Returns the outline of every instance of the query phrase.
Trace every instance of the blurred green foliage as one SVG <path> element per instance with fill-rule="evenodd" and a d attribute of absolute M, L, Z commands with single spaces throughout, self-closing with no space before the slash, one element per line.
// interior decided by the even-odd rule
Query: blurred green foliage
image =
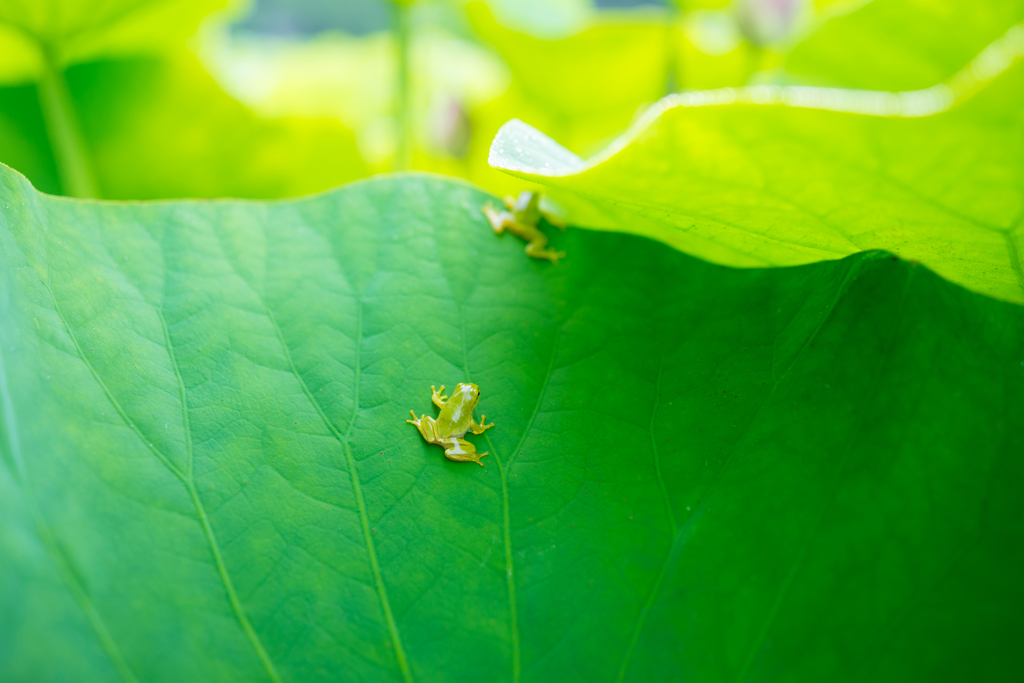
<path fill-rule="evenodd" d="M 352 3 L 260 3 L 256 10 L 222 0 L 107 3 L 96 13 L 70 0 L 33 9 L 14 2 L 0 3 L 0 45 L 9 48 L 0 72 L 0 98 L 9 104 L 0 111 L 0 157 L 48 192 L 71 193 L 75 176 L 90 176 L 83 185 L 108 198 L 207 196 L 274 197 L 304 194 L 405 164 L 396 157 L 408 137 L 412 168 L 457 175 L 499 192 L 512 192 L 524 185 L 487 166 L 488 147 L 499 127 L 512 117 L 528 120 L 579 154 L 592 154 L 616 136 L 645 108 L 667 92 L 681 88 L 738 85 L 777 62 L 778 52 L 746 44 L 733 10 L 718 2 L 687 5 L 684 11 L 657 3 L 603 2 L 600 9 L 583 0 L 542 3 L 422 0 L 402 10 L 381 0 Z M 387 27 L 399 11 L 408 14 L 411 74 L 407 99 L 398 80 L 401 50 Z M 65 106 L 53 106 L 65 86 L 45 79 L 47 58 L 66 87 Z M 32 83 L 37 81 L 43 106 L 32 102 Z"/>

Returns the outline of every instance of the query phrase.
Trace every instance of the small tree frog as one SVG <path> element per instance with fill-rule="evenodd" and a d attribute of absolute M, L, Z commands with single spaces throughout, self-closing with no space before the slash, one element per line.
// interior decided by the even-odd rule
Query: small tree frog
<path fill-rule="evenodd" d="M 548 238 L 537 227 L 541 217 L 563 230 L 565 229 L 564 221 L 556 213 L 541 206 L 541 192 L 522 191 L 517 200 L 507 195 L 504 200 L 507 210 L 498 211 L 489 203 L 481 208 L 496 234 L 500 234 L 506 229 L 529 242 L 525 248 L 526 254 L 534 258 L 543 258 L 555 263 L 561 258 L 565 257 L 565 253 L 546 248 Z"/>
<path fill-rule="evenodd" d="M 414 411 L 409 411 L 414 419 L 406 421 L 416 426 L 425 441 L 445 447 L 445 455 L 451 460 L 459 462 L 475 462 L 483 466 L 480 458 L 488 454 L 488 452 L 478 454 L 474 445 L 462 438 L 468 430 L 475 434 L 481 434 L 495 424 L 485 424 L 485 416 L 481 416 L 479 425 L 474 419 L 472 414 L 478 402 L 480 393 L 477 385 L 469 383 L 459 383 L 450 399 L 443 395 L 444 385 L 438 391 L 432 386 L 432 402 L 442 409 L 437 420 L 423 414 L 418 420 Z"/>

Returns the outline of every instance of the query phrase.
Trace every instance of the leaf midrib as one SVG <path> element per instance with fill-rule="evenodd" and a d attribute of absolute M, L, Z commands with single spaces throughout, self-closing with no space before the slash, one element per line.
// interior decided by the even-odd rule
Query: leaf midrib
<path fill-rule="evenodd" d="M 363 333 L 363 324 L 362 301 L 357 299 L 357 335 L 355 347 L 354 390 L 353 413 L 344 436 L 325 413 L 320 403 L 313 395 L 303 377 L 295 365 L 281 329 L 272 312 L 260 296 L 261 302 L 279 340 L 290 371 L 295 377 L 304 393 L 329 431 L 342 447 L 345 454 L 359 513 L 364 538 L 378 595 L 393 644 L 397 660 L 404 679 L 409 683 L 413 680 L 390 604 L 376 552 L 368 517 L 367 509 L 363 498 L 355 460 L 351 451 L 350 440 L 351 431 L 359 411 L 359 391 L 361 370 L 360 363 L 360 351 Z"/>
<path fill-rule="evenodd" d="M 251 291 L 261 306 L 277 337 L 289 369 L 309 402 L 335 440 L 342 446 L 350 476 L 371 569 L 374 578 L 375 586 L 400 670 L 406 683 L 412 683 L 412 675 L 393 614 L 377 556 L 367 511 L 361 488 L 356 462 L 351 450 L 350 439 L 353 427 L 360 410 L 361 347 L 363 335 L 363 305 L 361 297 L 357 297 L 357 334 L 355 346 L 355 358 L 353 396 L 353 410 L 344 436 L 326 414 L 320 402 L 315 398 L 295 364 L 282 330 L 264 296 L 251 282 L 239 272 L 225 250 L 219 233 L 213 229 L 214 236 L 220 246 L 224 259 L 233 272 Z M 334 261 L 341 267 L 335 254 Z"/>
<path fill-rule="evenodd" d="M 618 683 L 624 681 L 631 659 L 648 614 L 658 594 L 669 565 L 668 558 L 670 556 L 679 531 L 661 468 L 660 453 L 654 431 L 658 410 L 660 406 L 660 397 L 661 381 L 664 369 L 664 357 L 660 357 L 655 383 L 655 398 L 651 413 L 651 417 L 648 431 L 651 444 L 656 476 L 672 533 L 672 539 L 666 557 L 638 617 L 624 655 L 617 679 Z"/>
<path fill-rule="evenodd" d="M 507 474 L 499 454 L 485 431 L 484 437 L 493 453 L 500 477 L 502 500 L 502 520 L 506 583 L 510 613 L 510 637 L 512 648 L 512 683 L 519 683 L 521 668 L 521 655 L 518 616 L 515 591 L 514 562 L 511 545 L 510 514 Z M 472 382 L 469 363 L 467 336 L 463 306 L 458 304 L 463 355 L 464 371 L 467 382 Z"/>
<path fill-rule="evenodd" d="M 182 413 L 182 420 L 186 441 L 187 463 L 187 476 L 186 487 L 195 508 L 215 562 L 219 577 L 224 586 L 233 611 L 268 675 L 274 683 L 280 683 L 280 678 L 273 663 L 244 610 L 224 560 L 215 534 L 195 485 L 193 465 L 193 441 L 187 399 L 187 394 L 162 306 L 155 309 L 161 323 L 168 355 L 178 384 Z"/>

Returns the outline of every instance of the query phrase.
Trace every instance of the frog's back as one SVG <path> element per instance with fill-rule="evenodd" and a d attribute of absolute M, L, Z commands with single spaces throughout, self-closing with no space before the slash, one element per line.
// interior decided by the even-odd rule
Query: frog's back
<path fill-rule="evenodd" d="M 436 420 L 439 433 L 448 436 L 462 436 L 469 428 L 472 418 L 472 412 L 476 405 L 479 395 L 479 390 L 476 385 L 460 383 L 452 393 L 451 397 L 445 404 Z"/>

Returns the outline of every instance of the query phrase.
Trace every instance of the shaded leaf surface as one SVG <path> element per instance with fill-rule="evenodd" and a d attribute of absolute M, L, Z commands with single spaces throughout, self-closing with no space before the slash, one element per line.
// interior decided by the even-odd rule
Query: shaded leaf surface
<path fill-rule="evenodd" d="M 301 201 L 110 204 L 46 197 L 5 167 L 0 180 L 0 677 L 4 680 L 496 680 L 1008 680 L 1019 676 L 1024 461 L 1024 315 L 1021 308 L 969 293 L 918 267 L 876 252 L 798 268 L 733 270 L 705 263 L 639 237 L 575 230 L 554 239 L 570 256 L 557 267 L 524 258 L 521 241 L 493 236 L 478 208 L 492 198 L 466 185 L 415 174 L 361 183 Z M 430 414 L 429 385 L 469 380 L 481 386 L 480 412 L 498 425 L 474 442 L 491 453 L 484 468 L 448 462 L 404 421 L 410 409 Z"/>

